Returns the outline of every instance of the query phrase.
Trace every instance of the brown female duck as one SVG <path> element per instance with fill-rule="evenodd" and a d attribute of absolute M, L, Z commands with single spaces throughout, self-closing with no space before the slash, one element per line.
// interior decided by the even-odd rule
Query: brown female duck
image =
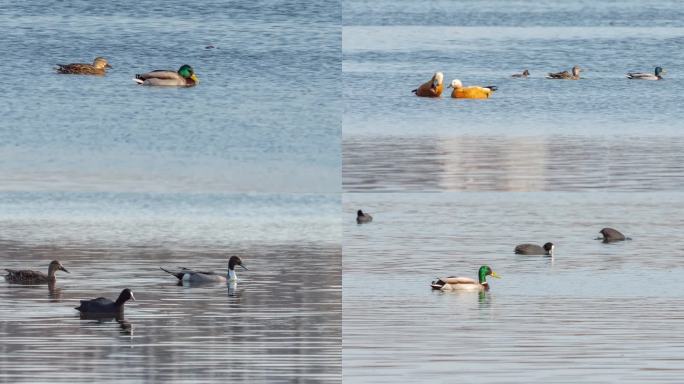
<path fill-rule="evenodd" d="M 63 64 L 57 64 L 56 71 L 61 74 L 69 74 L 92 75 L 105 75 L 106 71 L 106 68 L 113 68 L 108 63 L 106 59 L 102 57 L 97 57 L 92 64 L 81 63 Z"/>
<path fill-rule="evenodd" d="M 39 284 L 54 283 L 56 280 L 55 272 L 59 270 L 69 273 L 69 271 L 63 267 L 61 263 L 57 260 L 53 260 L 50 264 L 48 269 L 48 273 L 44 274 L 43 272 L 31 270 L 21 270 L 5 269 L 8 273 L 5 277 L 9 283 L 22 284 Z"/>

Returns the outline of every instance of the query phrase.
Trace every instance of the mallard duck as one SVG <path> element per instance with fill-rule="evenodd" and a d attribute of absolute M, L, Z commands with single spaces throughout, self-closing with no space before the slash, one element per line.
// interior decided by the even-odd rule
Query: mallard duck
<path fill-rule="evenodd" d="M 655 68 L 655 72 L 653 73 L 637 73 L 631 72 L 626 74 L 626 75 L 628 79 L 647 80 L 659 80 L 663 79 L 662 74 L 666 73 L 665 72 L 662 67 L 657 67 Z"/>
<path fill-rule="evenodd" d="M 433 76 L 430 81 L 422 84 L 416 89 L 411 91 L 420 97 L 440 97 L 443 90 L 443 77 L 444 77 L 442 72 L 436 72 Z"/>
<path fill-rule="evenodd" d="M 596 239 L 605 242 L 613 242 L 618 241 L 631 240 L 631 238 L 626 237 L 622 233 L 615 229 L 607 227 L 598 232 L 603 236 Z"/>
<path fill-rule="evenodd" d="M 126 301 L 131 300 L 135 301 L 135 297 L 130 289 L 127 288 L 122 291 L 115 302 L 103 297 L 99 297 L 91 300 L 80 300 L 80 306 L 74 308 L 83 314 L 98 315 L 113 315 L 122 313 Z"/>
<path fill-rule="evenodd" d="M 486 280 L 487 275 L 496 278 L 501 278 L 488 266 L 484 265 L 479 268 L 478 275 L 478 281 L 467 277 L 453 277 L 439 278 L 431 283 L 431 287 L 436 290 L 488 290 L 489 286 Z"/>
<path fill-rule="evenodd" d="M 451 95 L 452 98 L 479 99 L 485 99 L 490 97 L 490 95 L 498 88 L 495 86 L 485 86 L 487 87 L 473 86 L 463 87 L 461 81 L 457 79 L 453 79 L 448 88 L 453 88 Z"/>
<path fill-rule="evenodd" d="M 191 66 L 186 64 L 181 66 L 178 71 L 166 70 L 157 70 L 142 74 L 136 74 L 134 81 L 142 85 L 155 86 L 171 86 L 190 87 L 200 83 Z"/>
<path fill-rule="evenodd" d="M 24 284 L 37 284 L 54 283 L 56 280 L 55 272 L 59 270 L 69 273 L 67 269 L 63 267 L 61 263 L 57 260 L 53 260 L 49 265 L 47 275 L 43 272 L 31 270 L 21 270 L 5 269 L 8 273 L 5 277 L 9 283 Z"/>
<path fill-rule="evenodd" d="M 239 256 L 231 256 L 228 263 L 228 272 L 226 276 L 223 276 L 214 272 L 196 271 L 185 268 L 180 268 L 182 269 L 176 273 L 160 267 L 164 271 L 175 276 L 175 277 L 179 279 L 179 283 L 187 282 L 192 283 L 215 282 L 233 282 L 237 281 L 237 276 L 234 267 L 239 266 L 246 270 L 248 270 Z"/>
<path fill-rule="evenodd" d="M 513 74 L 512 77 L 515 78 L 525 78 L 529 76 L 530 74 L 530 72 L 526 69 L 521 73 L 517 74 Z"/>
<path fill-rule="evenodd" d="M 580 79 L 580 71 L 581 69 L 577 66 L 573 66 L 571 72 L 566 71 L 555 73 L 548 73 L 547 79 L 561 79 L 576 80 Z"/>
<path fill-rule="evenodd" d="M 536 244 L 521 244 L 516 246 L 514 250 L 515 254 L 532 255 L 544 255 L 553 256 L 554 248 L 555 250 L 555 246 L 552 242 L 548 242 L 543 245 L 543 247 Z"/>
<path fill-rule="evenodd" d="M 56 71 L 61 74 L 71 74 L 94 75 L 105 75 L 106 71 L 106 68 L 113 68 L 108 63 L 106 59 L 102 57 L 98 57 L 94 59 L 93 64 L 78 63 L 66 64 L 56 64 L 57 66 Z"/>
<path fill-rule="evenodd" d="M 365 214 L 362 210 L 358 210 L 357 212 L 357 216 L 356 220 L 357 224 L 369 223 L 372 222 L 373 218 L 370 214 L 366 213 Z"/>

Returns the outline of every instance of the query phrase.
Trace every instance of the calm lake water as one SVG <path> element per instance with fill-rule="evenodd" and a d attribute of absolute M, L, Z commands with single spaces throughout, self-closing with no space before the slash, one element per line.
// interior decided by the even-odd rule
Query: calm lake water
<path fill-rule="evenodd" d="M 462 190 L 640 190 L 639 184 L 648 184 L 650 189 L 681 190 L 681 162 L 676 159 L 683 150 L 684 114 L 679 90 L 684 86 L 684 52 L 677 48 L 684 43 L 684 19 L 677 17 L 684 11 L 678 2 L 666 1 L 646 7 L 639 2 L 625 0 L 612 2 L 514 1 L 460 2 L 344 1 L 343 52 L 344 111 L 343 124 L 343 182 L 346 191 Z M 466 85 L 497 85 L 500 89 L 488 100 L 452 100 L 446 92 L 441 99 L 416 98 L 410 91 L 439 71 L 444 71 L 446 83 L 457 77 Z M 652 71 L 657 64 L 667 69 L 666 80 L 657 82 L 627 81 L 626 71 Z M 566 70 L 576 64 L 583 68 L 581 81 L 552 81 L 543 78 L 547 72 Z M 532 77 L 522 80 L 510 76 L 529 68 Z"/>
<path fill-rule="evenodd" d="M 339 4 L 322 2 L 212 1 L 197 3 L 178 1 L 158 2 L 143 0 L 128 9 L 118 4 L 77 1 L 67 4 L 28 1 L 0 8 L 0 33 L 4 36 L 0 45 L 5 71 L 13 75 L 0 78 L 3 94 L 0 106 L 0 184 L 3 190 L 47 189 L 62 190 L 166 192 L 170 191 L 337 192 L 340 188 L 340 123 L 341 101 L 339 97 L 341 32 Z M 176 69 L 185 63 L 193 65 L 201 84 L 191 89 L 160 89 L 137 86 L 132 80 L 135 74 L 156 69 Z M 90 62 L 97 56 L 105 56 L 113 67 L 105 77 L 56 75 L 53 69 L 55 63 Z"/>
<path fill-rule="evenodd" d="M 3 255 L 1 268 L 46 270 L 50 260 L 59 259 L 71 274 L 59 273 L 56 286 L 20 286 L 0 281 L 0 382 L 161 382 L 188 381 L 211 382 L 341 382 L 341 263 L 339 195 L 150 194 L 126 193 L 0 193 L 0 251 Z M 177 279 L 158 269 L 183 266 L 226 273 L 228 256 L 239 255 L 250 271 L 238 271 L 238 285 L 177 286 Z M 123 321 L 81 320 L 75 308 L 80 300 L 104 296 L 114 299 L 125 286 L 132 289 L 137 300 L 126 304 Z"/>
<path fill-rule="evenodd" d="M 344 199 L 343 306 L 343 366 L 345 383 L 446 382 L 449 376 L 463 382 L 552 382 L 557 383 L 598 382 L 680 382 L 684 357 L 684 316 L 680 308 L 684 304 L 681 257 L 684 245 L 678 230 L 684 223 L 684 196 L 680 193 L 573 193 L 553 192 L 531 193 L 476 192 L 472 193 L 401 194 L 387 193 L 346 194 Z M 490 280 L 490 292 L 443 293 L 431 290 L 429 283 L 438 276 L 457 275 L 476 278 L 478 267 L 487 263 L 503 278 Z M 514 255 L 514 245 L 526 242 L 542 243 L 550 240 L 556 244 L 555 257 Z M 607 245 L 594 239 L 605 225 L 618 228 L 634 240 Z M 374 215 L 373 223 L 358 226 L 353 219 L 359 207 Z"/>

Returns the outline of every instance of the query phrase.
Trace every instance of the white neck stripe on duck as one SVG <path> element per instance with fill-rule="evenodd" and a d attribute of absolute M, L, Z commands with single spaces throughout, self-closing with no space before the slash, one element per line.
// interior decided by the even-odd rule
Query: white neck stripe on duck
<path fill-rule="evenodd" d="M 229 269 L 228 272 L 228 280 L 231 281 L 237 281 L 237 277 L 236 273 L 234 269 Z"/>

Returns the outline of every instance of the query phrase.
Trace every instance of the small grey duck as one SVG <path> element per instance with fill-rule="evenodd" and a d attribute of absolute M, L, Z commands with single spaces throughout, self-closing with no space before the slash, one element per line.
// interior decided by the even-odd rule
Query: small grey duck
<path fill-rule="evenodd" d="M 226 276 L 214 272 L 202 271 L 197 271 L 185 268 L 181 268 L 180 271 L 175 272 L 159 267 L 164 271 L 174 276 L 179 279 L 179 283 L 184 282 L 194 283 L 213 282 L 233 282 L 237 281 L 237 276 L 234 267 L 239 266 L 246 270 L 249 270 L 243 263 L 240 257 L 236 256 L 231 256 L 228 263 L 228 272 Z"/>
<path fill-rule="evenodd" d="M 357 215 L 356 220 L 357 224 L 369 223 L 372 222 L 373 218 L 370 214 L 366 213 L 359 209 L 357 212 Z"/>

